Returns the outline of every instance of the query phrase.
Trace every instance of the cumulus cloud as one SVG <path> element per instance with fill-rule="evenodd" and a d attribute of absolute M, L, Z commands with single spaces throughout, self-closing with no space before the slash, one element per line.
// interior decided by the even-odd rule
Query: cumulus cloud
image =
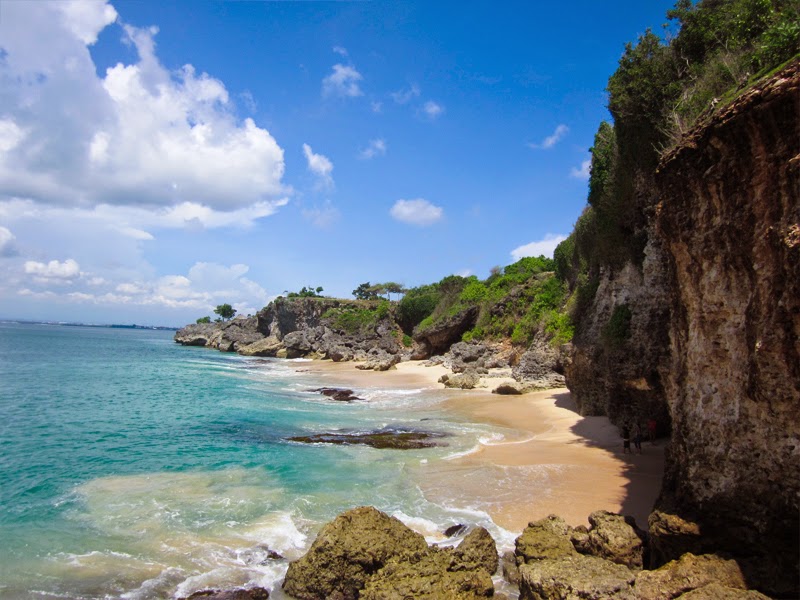
<path fill-rule="evenodd" d="M 565 124 L 559 124 L 551 135 L 546 137 L 541 143 L 529 143 L 528 146 L 534 149 L 541 149 L 545 150 L 553 147 L 568 133 L 569 129 Z"/>
<path fill-rule="evenodd" d="M 363 76 L 351 65 L 335 64 L 332 68 L 332 73 L 324 78 L 322 82 L 322 88 L 323 96 L 332 96 L 345 98 L 350 97 L 356 97 L 364 95 L 358 83 L 363 80 Z"/>
<path fill-rule="evenodd" d="M 444 107 L 434 101 L 430 100 L 423 105 L 422 110 L 425 115 L 432 120 L 438 118 L 444 111 Z"/>
<path fill-rule="evenodd" d="M 26 261 L 24 264 L 24 270 L 26 274 L 32 275 L 40 279 L 60 279 L 65 280 L 77 278 L 81 273 L 79 264 L 74 259 L 67 259 L 64 261 L 52 260 L 47 263 L 32 261 Z"/>
<path fill-rule="evenodd" d="M 552 258 L 556 246 L 568 237 L 562 234 L 546 234 L 544 238 L 540 240 L 534 241 L 516 248 L 511 251 L 512 258 L 517 261 L 524 257 L 537 257 L 541 255 Z"/>
<path fill-rule="evenodd" d="M 406 104 L 420 95 L 420 89 L 417 84 L 411 84 L 408 88 L 404 88 L 400 90 L 391 93 L 390 95 L 394 102 L 401 105 Z"/>
<path fill-rule="evenodd" d="M 408 224 L 422 227 L 429 226 L 439 221 L 443 216 L 443 208 L 434 205 L 426 200 L 421 198 L 409 200 L 400 199 L 394 204 L 390 210 L 390 215 L 397 220 Z"/>
<path fill-rule="evenodd" d="M 387 147 L 384 139 L 378 138 L 370 141 L 367 147 L 360 152 L 359 157 L 362 159 L 368 160 L 378 156 L 382 156 L 386 155 Z"/>
<path fill-rule="evenodd" d="M 583 180 L 587 180 L 590 178 L 591 170 L 591 157 L 583 161 L 582 160 L 580 167 L 573 167 L 570 172 L 571 177 Z"/>
<path fill-rule="evenodd" d="M 303 151 L 307 161 L 308 170 L 312 172 L 317 177 L 319 185 L 324 188 L 332 188 L 334 183 L 332 176 L 333 164 L 325 155 L 314 153 L 310 145 L 303 143 Z"/>
<path fill-rule="evenodd" d="M 348 52 L 344 47 L 338 46 L 334 46 L 332 50 L 333 50 L 333 52 L 338 54 L 344 57 L 348 57 L 349 53 Z"/>
<path fill-rule="evenodd" d="M 12 232 L 8 228 L 0 226 L 0 257 L 6 257 L 6 258 L 15 256 L 19 253 L 16 248 L 16 238 Z"/>
<path fill-rule="evenodd" d="M 123 24 L 124 39 L 136 50 L 137 60 L 132 64 L 118 63 L 99 77 L 88 49 L 103 29 L 118 21 L 115 9 L 106 2 L 41 2 L 4 4 L 0 32 L 5 53 L 0 65 L 0 76 L 4 84 L 4 113 L 0 122 L 0 198 L 29 198 L 47 204 L 88 207 L 103 204 L 161 207 L 193 202 L 217 210 L 234 210 L 285 195 L 283 151 L 267 130 L 257 126 L 252 119 L 238 120 L 224 83 L 187 65 L 173 72 L 163 66 L 156 55 L 156 28 L 141 29 Z M 48 43 L 30 43 L 34 38 Z"/>

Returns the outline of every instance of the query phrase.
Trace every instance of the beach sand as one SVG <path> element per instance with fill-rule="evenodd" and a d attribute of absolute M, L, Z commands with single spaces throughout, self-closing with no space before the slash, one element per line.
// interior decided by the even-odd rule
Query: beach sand
<path fill-rule="evenodd" d="M 617 430 L 606 417 L 580 417 L 568 389 L 556 389 L 516 396 L 493 395 L 488 388 L 480 390 L 450 390 L 445 406 L 466 419 L 500 426 L 507 432 L 501 440 L 487 440 L 471 453 L 419 467 L 418 482 L 428 500 L 444 502 L 455 495 L 467 501 L 474 499 L 476 505 L 485 506 L 496 524 L 512 532 L 519 532 L 531 521 L 557 513 L 572 525 L 587 525 L 590 512 L 601 509 L 633 516 L 641 528 L 646 528 L 648 516 L 660 490 L 664 464 L 663 439 L 656 446 L 643 441 L 643 453 L 623 455 L 621 439 Z M 397 365 L 397 369 L 384 372 L 360 371 L 353 364 L 316 361 L 299 367 L 324 375 L 333 385 L 366 388 L 442 388 L 437 379 L 450 370 L 440 366 L 425 366 L 420 362 L 405 362 Z M 489 380 L 489 388 L 499 383 Z"/>

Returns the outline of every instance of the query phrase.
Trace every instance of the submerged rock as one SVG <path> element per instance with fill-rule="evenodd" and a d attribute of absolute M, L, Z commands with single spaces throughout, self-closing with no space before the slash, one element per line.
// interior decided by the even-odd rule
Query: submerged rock
<path fill-rule="evenodd" d="M 323 387 L 321 388 L 311 389 L 310 392 L 320 393 L 325 396 L 337 401 L 344 401 L 348 402 L 350 401 L 361 400 L 361 398 L 357 397 L 351 389 Z"/>
<path fill-rule="evenodd" d="M 178 600 L 267 600 L 269 597 L 269 591 L 263 588 L 257 587 L 256 588 L 229 590 L 205 590 L 196 592 L 187 597 Z"/>
<path fill-rule="evenodd" d="M 447 437 L 446 433 L 438 432 L 392 429 L 383 429 L 371 432 L 341 432 L 317 434 L 291 437 L 289 441 L 304 443 L 325 443 L 345 445 L 365 445 L 380 449 L 397 449 L 402 450 L 428 448 L 446 445 L 437 440 Z"/>

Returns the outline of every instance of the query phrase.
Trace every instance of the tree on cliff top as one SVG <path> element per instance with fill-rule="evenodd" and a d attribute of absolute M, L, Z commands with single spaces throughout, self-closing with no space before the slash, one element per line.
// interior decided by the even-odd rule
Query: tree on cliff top
<path fill-rule="evenodd" d="M 220 316 L 224 320 L 228 320 L 234 317 L 237 311 L 229 304 L 225 303 L 217 306 L 213 311 Z"/>

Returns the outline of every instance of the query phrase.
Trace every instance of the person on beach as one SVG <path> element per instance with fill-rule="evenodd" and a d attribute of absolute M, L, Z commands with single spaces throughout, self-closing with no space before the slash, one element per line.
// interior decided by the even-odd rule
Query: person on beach
<path fill-rule="evenodd" d="M 650 418 L 647 423 L 648 434 L 651 445 L 655 445 L 656 436 L 657 428 L 657 424 L 656 419 Z"/>
<path fill-rule="evenodd" d="M 637 455 L 642 453 L 642 440 L 643 436 L 642 433 L 642 429 L 638 421 L 634 424 L 633 431 L 633 440 Z"/>
<path fill-rule="evenodd" d="M 631 453 L 630 442 L 630 430 L 627 424 L 623 424 L 621 433 L 623 440 L 623 454 Z"/>

